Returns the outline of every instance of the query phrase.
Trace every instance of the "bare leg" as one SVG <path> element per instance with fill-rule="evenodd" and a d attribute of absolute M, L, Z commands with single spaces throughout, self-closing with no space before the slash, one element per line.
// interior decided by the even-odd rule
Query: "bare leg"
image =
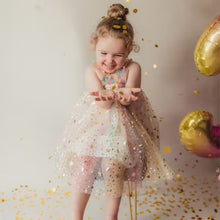
<path fill-rule="evenodd" d="M 124 173 L 125 169 L 123 165 L 118 162 L 117 160 L 104 158 L 102 161 L 102 169 L 106 188 L 107 194 L 108 194 L 106 212 L 106 219 L 104 220 L 116 220 L 118 219 L 118 215 L 121 198 L 122 193 L 123 189 L 124 179 Z"/>
<path fill-rule="evenodd" d="M 105 220 L 116 220 L 118 219 L 118 215 L 120 203 L 121 201 L 121 197 L 117 198 L 109 197 L 107 199 L 106 215 L 106 216 Z"/>
<path fill-rule="evenodd" d="M 74 220 L 83 220 L 83 217 L 86 206 L 90 196 L 90 194 L 75 192 L 74 193 L 72 197 L 72 208 L 71 219 Z"/>
<path fill-rule="evenodd" d="M 84 157 L 80 157 L 76 159 L 74 168 L 75 170 L 73 177 L 72 184 L 73 189 L 72 200 L 71 220 L 83 220 L 83 217 L 86 206 L 88 201 L 90 197 L 90 195 L 94 181 L 95 175 L 94 170 L 98 160 L 92 157 L 86 156 Z"/>

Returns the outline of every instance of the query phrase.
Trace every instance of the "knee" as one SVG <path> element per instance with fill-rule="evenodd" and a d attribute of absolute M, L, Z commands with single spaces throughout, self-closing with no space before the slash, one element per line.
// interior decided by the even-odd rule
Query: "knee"
<path fill-rule="evenodd" d="M 109 213 L 106 213 L 106 220 L 117 220 L 118 215 L 118 211 L 117 213 L 111 213 L 113 212 Z"/>

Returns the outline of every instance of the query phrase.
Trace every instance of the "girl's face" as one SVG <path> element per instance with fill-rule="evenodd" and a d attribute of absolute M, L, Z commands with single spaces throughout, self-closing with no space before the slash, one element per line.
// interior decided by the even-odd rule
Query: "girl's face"
<path fill-rule="evenodd" d="M 103 37 L 99 37 L 96 46 L 96 61 L 99 67 L 103 70 L 108 73 L 113 73 L 117 70 L 121 69 L 124 65 L 126 61 L 126 59 L 129 53 L 125 46 L 124 40 L 122 39 L 115 38 L 108 35 L 109 36 Z"/>

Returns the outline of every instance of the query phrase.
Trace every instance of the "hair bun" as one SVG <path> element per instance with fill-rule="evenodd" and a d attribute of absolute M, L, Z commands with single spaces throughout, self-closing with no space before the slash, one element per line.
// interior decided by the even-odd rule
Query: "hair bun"
<path fill-rule="evenodd" d="M 109 17 L 111 17 L 117 19 L 121 19 L 126 20 L 126 16 L 129 12 L 128 8 L 125 8 L 123 5 L 119 4 L 112 4 L 109 8 L 107 13 Z"/>

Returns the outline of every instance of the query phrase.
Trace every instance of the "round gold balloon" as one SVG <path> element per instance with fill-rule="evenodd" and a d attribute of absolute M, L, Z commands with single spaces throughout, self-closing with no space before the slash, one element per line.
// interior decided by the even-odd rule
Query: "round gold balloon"
<path fill-rule="evenodd" d="M 204 157 L 212 158 L 216 157 L 220 157 L 219 135 L 220 127 L 216 126 L 213 126 L 213 115 L 208 112 L 197 110 L 186 115 L 181 122 L 179 128 L 180 139 L 185 148 L 189 151 L 199 156 Z"/>
<path fill-rule="evenodd" d="M 194 53 L 194 60 L 196 65 L 199 72 L 207 76 L 211 76 L 216 75 L 220 73 L 220 15 L 214 19 L 214 20 L 205 30 L 199 39 L 196 46 Z"/>

